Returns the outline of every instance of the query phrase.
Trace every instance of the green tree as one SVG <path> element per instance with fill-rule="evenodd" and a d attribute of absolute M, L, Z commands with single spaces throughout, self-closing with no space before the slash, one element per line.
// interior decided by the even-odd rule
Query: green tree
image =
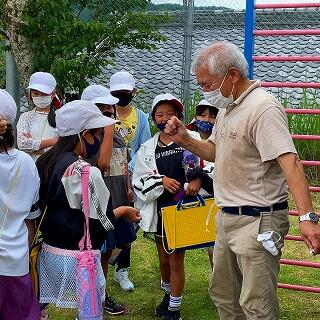
<path fill-rule="evenodd" d="M 61 87 L 81 92 L 87 84 L 89 79 L 98 75 L 109 64 L 114 63 L 115 50 L 124 47 L 152 50 L 156 48 L 156 44 L 165 39 L 156 28 L 157 22 L 163 20 L 164 15 L 148 14 L 146 10 L 149 0 L 29 0 L 23 15 L 24 26 L 21 30 L 23 36 L 27 39 L 33 55 L 32 71 L 43 70 L 53 73 Z"/>

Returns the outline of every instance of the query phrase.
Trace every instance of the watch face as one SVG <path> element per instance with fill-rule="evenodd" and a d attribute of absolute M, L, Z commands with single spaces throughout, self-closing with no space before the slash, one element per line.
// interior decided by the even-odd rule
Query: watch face
<path fill-rule="evenodd" d="M 317 223 L 319 220 L 319 218 L 317 214 L 315 213 L 310 213 L 309 216 L 311 221 Z"/>

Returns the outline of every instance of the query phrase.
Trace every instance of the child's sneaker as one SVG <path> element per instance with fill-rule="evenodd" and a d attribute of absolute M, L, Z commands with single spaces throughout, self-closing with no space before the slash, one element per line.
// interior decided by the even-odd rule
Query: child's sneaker
<path fill-rule="evenodd" d="M 164 297 L 160 304 L 156 307 L 155 311 L 155 315 L 158 317 L 162 317 L 168 313 L 169 312 L 168 308 L 170 299 L 170 295 L 166 293 L 165 293 Z"/>
<path fill-rule="evenodd" d="M 128 277 L 128 272 L 126 268 L 124 268 L 117 271 L 116 270 L 114 277 L 115 281 L 119 283 L 122 290 L 127 291 L 132 291 L 134 290 L 134 286 L 133 284 Z"/>
<path fill-rule="evenodd" d="M 112 297 L 108 296 L 106 296 L 105 301 L 105 309 L 106 313 L 113 315 L 120 315 L 124 313 L 126 309 L 120 304 L 116 303 L 114 299 Z"/>
<path fill-rule="evenodd" d="M 182 320 L 182 318 L 180 316 L 180 310 L 174 311 L 172 311 L 168 310 L 168 313 L 161 318 L 163 320 Z"/>

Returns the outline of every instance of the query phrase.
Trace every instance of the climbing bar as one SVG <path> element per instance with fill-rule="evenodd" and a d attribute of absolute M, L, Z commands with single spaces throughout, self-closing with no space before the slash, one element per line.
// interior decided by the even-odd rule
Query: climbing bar
<path fill-rule="evenodd" d="M 320 288 L 315 287 L 311 287 L 299 285 L 288 284 L 278 283 L 278 288 L 287 289 L 289 290 L 302 291 L 316 293 L 320 293 Z"/>
<path fill-rule="evenodd" d="M 286 235 L 285 238 L 285 240 L 299 241 L 303 241 L 301 238 L 301 236 L 290 235 Z"/>
<path fill-rule="evenodd" d="M 286 113 L 291 114 L 310 114 L 319 115 L 320 113 L 320 109 L 297 109 L 291 108 L 287 108 L 285 109 Z"/>
<path fill-rule="evenodd" d="M 272 9 L 289 8 L 309 8 L 313 7 L 315 8 L 320 7 L 320 2 L 318 3 L 305 3 L 302 2 L 298 3 L 283 3 L 265 4 L 255 4 L 255 9 Z"/>
<path fill-rule="evenodd" d="M 319 62 L 320 60 L 320 56 L 253 56 L 253 61 L 263 61 L 270 62 L 277 61 L 286 62 L 284 61 L 293 62 L 299 62 L 297 61 L 306 62 Z"/>
<path fill-rule="evenodd" d="M 300 160 L 301 164 L 303 164 L 305 166 L 320 166 L 320 161 L 312 161 Z"/>
<path fill-rule="evenodd" d="M 320 187 L 309 187 L 310 192 L 320 192 Z"/>
<path fill-rule="evenodd" d="M 320 83 L 312 82 L 308 83 L 302 82 L 261 82 L 261 86 L 264 87 L 279 87 L 286 88 L 284 87 L 295 88 L 320 88 Z"/>
<path fill-rule="evenodd" d="M 309 267 L 316 268 L 320 268 L 320 263 L 318 262 L 303 261 L 299 260 L 298 260 L 280 259 L 280 264 L 289 265 L 298 266 Z"/>
<path fill-rule="evenodd" d="M 320 29 L 275 29 L 273 30 L 270 29 L 266 30 L 254 30 L 253 33 L 256 36 L 274 36 L 287 35 L 291 36 L 300 35 L 320 35 Z"/>
<path fill-rule="evenodd" d="M 292 139 L 297 140 L 309 140 L 320 141 L 320 136 L 316 135 L 306 135 L 292 134 Z"/>

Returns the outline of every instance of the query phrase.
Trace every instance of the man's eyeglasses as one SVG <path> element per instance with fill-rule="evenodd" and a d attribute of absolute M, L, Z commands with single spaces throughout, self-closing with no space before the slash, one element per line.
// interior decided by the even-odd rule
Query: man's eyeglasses
<path fill-rule="evenodd" d="M 202 89 L 206 89 L 210 88 L 214 81 L 212 80 L 213 81 L 208 80 L 208 81 L 198 83 L 198 84 Z"/>

